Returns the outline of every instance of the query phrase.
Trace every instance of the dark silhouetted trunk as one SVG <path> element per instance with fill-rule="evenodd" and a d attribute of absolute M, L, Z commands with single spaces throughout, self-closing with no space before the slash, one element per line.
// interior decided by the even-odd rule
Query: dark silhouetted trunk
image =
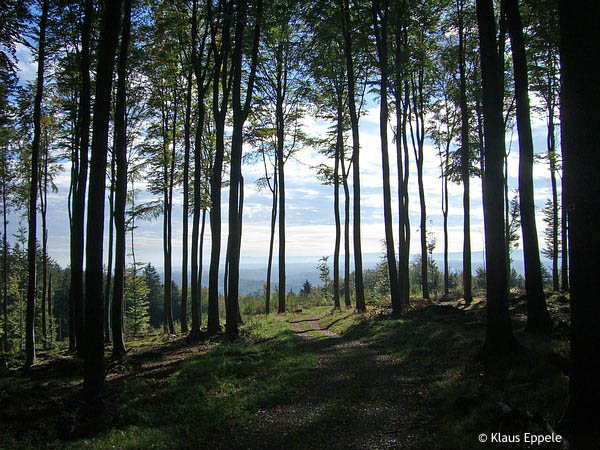
<path fill-rule="evenodd" d="M 466 92 L 466 58 L 464 28 L 463 13 L 463 0 L 457 0 L 458 27 L 459 29 L 459 65 L 460 87 L 461 132 L 461 177 L 463 185 L 463 297 L 466 305 L 470 305 L 473 299 L 472 292 L 472 277 L 470 223 L 470 174 L 469 172 L 470 160 L 468 110 Z"/>
<path fill-rule="evenodd" d="M 126 247 L 126 228 L 125 213 L 127 198 L 127 173 L 128 169 L 126 135 L 126 94 L 128 46 L 130 37 L 131 5 L 131 0 L 126 0 L 118 66 L 118 75 L 115 112 L 114 137 L 114 158 L 116 166 L 115 193 L 114 219 L 115 233 L 115 262 L 112 309 L 113 356 L 118 357 L 126 352 L 124 341 L 124 286 Z"/>
<path fill-rule="evenodd" d="M 5 353 L 8 353 L 10 349 L 8 337 L 8 261 L 8 250 L 7 227 L 8 222 L 7 215 L 7 195 L 6 191 L 7 185 L 5 178 L 6 174 L 2 178 L 2 193 L 3 215 L 3 268 L 2 272 L 3 280 L 3 312 L 4 318 L 3 329 L 4 333 L 3 338 L 3 348 Z"/>
<path fill-rule="evenodd" d="M 43 347 L 47 349 L 47 298 L 46 294 L 47 280 L 47 262 L 48 264 L 47 249 L 48 232 L 47 225 L 47 200 L 48 178 L 48 157 L 49 145 L 46 131 L 44 141 L 44 151 L 43 172 L 43 176 L 39 178 L 40 183 L 39 187 L 40 191 L 40 209 L 42 221 L 42 282 L 41 286 L 42 294 L 41 303 L 42 335 Z"/>
<path fill-rule="evenodd" d="M 533 174 L 533 144 L 529 112 L 528 83 L 527 65 L 522 24 L 517 0 L 506 0 L 506 14 L 513 58 L 517 121 L 520 153 L 519 162 L 519 192 L 525 268 L 525 279 L 528 311 L 527 330 L 534 332 L 551 333 L 552 323 L 546 305 L 543 289 L 535 213 Z"/>
<path fill-rule="evenodd" d="M 333 176 L 334 192 L 334 209 L 335 231 L 334 256 L 333 261 L 333 292 L 334 308 L 340 308 L 340 287 L 339 283 L 340 279 L 339 272 L 340 247 L 341 235 L 341 224 L 339 207 L 340 207 L 339 179 L 340 157 L 344 143 L 343 140 L 343 107 L 340 90 L 341 89 L 337 88 L 338 93 L 337 98 L 336 142 L 334 157 L 334 172 Z"/>
<path fill-rule="evenodd" d="M 114 198 L 115 182 L 116 158 L 114 150 L 116 146 L 114 144 L 111 160 L 111 179 L 109 199 L 109 233 L 108 254 L 108 258 L 106 280 L 104 294 L 104 325 L 105 343 L 110 343 L 110 302 L 112 282 L 113 247 L 114 241 Z"/>
<path fill-rule="evenodd" d="M 476 5 L 479 30 L 483 95 L 483 112 L 485 143 L 485 151 L 483 195 L 486 261 L 487 295 L 487 326 L 485 343 L 481 354 L 485 357 L 493 357 L 511 352 L 517 345 L 512 330 L 508 306 L 505 243 L 503 209 L 503 165 L 504 143 L 503 102 L 503 85 L 502 62 L 497 52 L 496 29 L 492 0 L 477 0 Z"/>
<path fill-rule="evenodd" d="M 197 118 L 194 148 L 194 195 L 191 254 L 191 336 L 199 336 L 201 325 L 201 302 L 202 252 L 205 217 L 206 212 L 203 183 L 203 150 L 202 140 L 205 123 L 205 106 L 204 101 L 207 87 L 205 83 L 210 57 L 210 52 L 203 65 L 202 56 L 206 47 L 206 41 L 208 33 L 208 23 L 204 30 L 198 50 L 196 46 L 197 24 L 197 0 L 194 0 L 192 14 L 192 64 L 196 79 L 197 93 Z M 199 231 L 201 211 L 202 213 L 202 232 Z M 200 233 L 200 245 L 198 239 Z"/>
<path fill-rule="evenodd" d="M 386 251 L 392 308 L 393 314 L 401 314 L 402 306 L 398 281 L 393 233 L 393 228 L 391 204 L 390 171 L 389 162 L 387 129 L 388 125 L 388 50 L 387 23 L 389 11 L 389 1 L 384 0 L 382 7 L 377 0 L 372 3 L 372 16 L 376 39 L 376 43 L 380 73 L 380 130 L 382 161 L 384 222 L 386 245 Z"/>
<path fill-rule="evenodd" d="M 552 244 L 553 248 L 552 257 L 552 269 L 553 291 L 558 292 L 560 288 L 558 261 L 559 257 L 559 228 L 560 224 L 558 214 L 558 195 L 556 174 L 557 170 L 556 164 L 557 160 L 556 150 L 555 127 L 555 123 L 554 119 L 556 104 L 556 97 L 554 89 L 554 82 L 556 74 L 554 58 L 551 50 L 549 47 L 547 64 L 550 71 L 548 79 L 547 91 L 546 95 L 548 115 L 547 136 L 547 146 L 550 169 L 552 194 Z"/>
<path fill-rule="evenodd" d="M 76 176 L 76 186 L 74 190 L 71 236 L 71 271 L 70 302 L 72 306 L 72 314 L 70 319 L 74 324 L 69 326 L 70 333 L 70 350 L 77 350 L 79 357 L 83 357 L 83 345 L 80 345 L 83 337 L 84 317 L 84 297 L 83 274 L 84 244 L 84 225 L 85 199 L 88 169 L 89 131 L 91 117 L 90 113 L 91 109 L 90 52 L 91 30 L 94 12 L 93 0 L 86 0 L 81 36 L 81 53 L 80 68 L 82 80 L 79 105 L 78 124 L 78 132 L 79 140 L 77 162 L 78 172 Z"/>
<path fill-rule="evenodd" d="M 346 307 L 351 307 L 351 294 L 350 271 L 350 196 L 348 184 L 348 173 L 345 167 L 345 150 L 343 145 L 340 151 L 340 166 L 342 174 L 342 185 L 344 192 L 344 251 L 345 255 L 344 264 L 344 302 Z"/>
<path fill-rule="evenodd" d="M 362 266 L 361 231 L 360 219 L 361 215 L 360 210 L 360 171 L 359 162 L 360 156 L 359 127 L 359 120 L 356 108 L 355 93 L 355 82 L 354 65 L 352 51 L 352 42 L 350 16 L 349 0 L 340 0 L 342 23 L 342 31 L 344 42 L 344 48 L 343 50 L 346 62 L 346 66 L 348 90 L 348 101 L 351 123 L 353 147 L 352 159 L 353 169 L 353 233 L 355 268 L 355 287 L 356 309 L 361 312 L 366 311 Z"/>
<path fill-rule="evenodd" d="M 420 232 L 421 254 L 421 280 L 423 299 L 429 299 L 428 266 L 427 235 L 427 219 L 425 194 L 423 178 L 424 172 L 423 166 L 424 162 L 425 116 L 425 108 L 423 95 L 424 73 L 424 68 L 420 66 L 417 70 L 416 81 L 414 73 L 411 77 L 412 102 L 415 121 L 415 126 L 413 131 L 412 121 L 409 122 L 411 133 L 411 137 L 417 170 L 418 183 L 420 207 Z"/>
<path fill-rule="evenodd" d="M 103 244 L 105 189 L 111 92 L 114 60 L 121 20 L 121 0 L 108 0 L 104 10 L 98 47 L 98 60 L 93 120 L 93 131 L 89 189 L 87 209 L 85 298 L 85 332 L 84 336 L 85 362 L 83 388 L 85 398 L 89 401 L 95 401 L 102 391 L 104 379 L 103 286 Z"/>
<path fill-rule="evenodd" d="M 228 63 L 231 39 L 231 21 L 233 13 L 230 2 L 220 1 L 218 11 L 223 13 L 223 17 L 213 18 L 211 2 L 207 2 L 208 23 L 210 24 L 211 42 L 211 48 L 214 58 L 212 83 L 213 89 L 213 111 L 215 123 L 215 156 L 210 180 L 211 190 L 210 196 L 211 202 L 210 224 L 211 230 L 211 255 L 209 272 L 208 317 L 207 330 L 209 335 L 216 335 L 220 330 L 218 304 L 218 282 L 221 241 L 221 188 L 225 141 L 225 122 L 231 85 L 231 77 L 228 71 Z"/>
<path fill-rule="evenodd" d="M 271 219 L 270 236 L 268 260 L 265 293 L 265 313 L 269 315 L 270 311 L 271 285 L 271 279 L 273 255 L 275 230 L 276 226 L 277 212 L 278 188 L 277 177 L 277 161 L 275 161 L 273 179 L 273 186 L 271 186 L 267 176 L 268 185 L 272 193 L 272 200 Z M 263 160 L 265 167 L 265 175 L 267 172 L 266 159 L 263 152 Z"/>
<path fill-rule="evenodd" d="M 596 37 L 600 20 L 600 4 L 596 2 L 569 2 L 561 0 L 559 6 L 562 69 L 561 120 L 564 175 L 564 187 L 566 194 L 566 204 L 562 206 L 568 211 L 568 228 L 570 267 L 571 331 L 571 363 L 569 377 L 569 401 L 564 426 L 571 440 L 572 448 L 590 448 L 600 441 L 600 430 L 597 425 L 600 420 L 600 392 L 598 388 L 600 351 L 600 311 L 596 294 L 600 291 L 600 261 L 597 257 L 600 246 L 600 176 L 600 141 L 597 112 L 600 101 L 600 71 L 597 58 L 600 53 L 600 40 Z"/>
<path fill-rule="evenodd" d="M 38 175 L 41 133 L 41 112 L 44 82 L 46 36 L 46 29 L 49 6 L 49 0 L 44 0 L 42 10 L 39 29 L 38 52 L 38 69 L 33 113 L 34 129 L 31 158 L 31 170 L 28 215 L 28 277 L 26 319 L 26 341 L 25 345 L 26 355 L 25 366 L 30 367 L 35 361 L 35 340 L 34 331 L 36 292 L 36 240 L 37 215 Z"/>
<path fill-rule="evenodd" d="M 242 103 L 242 83 L 243 43 L 247 17 L 247 7 L 246 2 L 240 2 L 237 7 L 235 27 L 235 45 L 232 56 L 233 79 L 232 94 L 233 125 L 231 151 L 229 203 L 228 275 L 227 280 L 228 292 L 226 296 L 226 328 L 228 339 L 233 340 L 238 338 L 239 306 L 238 300 L 239 290 L 239 272 L 242 226 L 243 188 L 243 181 L 241 169 L 243 136 L 243 127 L 250 109 L 258 56 L 258 51 L 262 13 L 262 0 L 259 0 L 256 9 L 253 46 L 250 62 L 250 72 L 246 87 L 246 97 Z M 280 122 L 281 128 L 284 122 Z"/>

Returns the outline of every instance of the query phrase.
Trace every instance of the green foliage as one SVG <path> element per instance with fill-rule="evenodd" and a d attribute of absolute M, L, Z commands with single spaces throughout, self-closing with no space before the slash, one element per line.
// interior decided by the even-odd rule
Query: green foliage
<path fill-rule="evenodd" d="M 141 263 L 130 266 L 126 269 L 124 288 L 124 300 L 126 307 L 125 321 L 127 332 L 132 335 L 139 335 L 145 332 L 148 328 L 150 324 L 149 319 L 149 308 L 148 295 L 150 290 L 147 286 Z"/>

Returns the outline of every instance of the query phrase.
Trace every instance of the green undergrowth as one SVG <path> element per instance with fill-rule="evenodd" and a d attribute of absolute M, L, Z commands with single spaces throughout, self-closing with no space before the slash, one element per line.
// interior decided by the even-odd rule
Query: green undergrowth
<path fill-rule="evenodd" d="M 557 357 L 568 357 L 568 341 L 563 337 L 546 338 L 526 333 L 522 323 L 515 323 L 515 335 L 523 349 L 506 359 L 484 362 L 477 358 L 485 337 L 484 303 L 470 311 L 463 311 L 451 306 L 434 305 L 409 311 L 398 318 L 391 317 L 389 309 L 371 304 L 367 313 L 359 314 L 351 310 L 332 310 L 320 320 L 320 326 L 331 330 L 349 339 L 359 339 L 399 359 L 401 374 L 422 383 L 435 409 L 440 432 L 439 447 L 456 449 L 495 448 L 490 443 L 480 444 L 478 440 L 479 433 L 506 432 L 522 435 L 526 432 L 548 434 L 544 427 L 546 423 L 556 429 L 568 396 L 568 379 L 555 363 Z M 499 401 L 522 413 L 530 412 L 534 419 L 522 419 L 513 420 L 502 414 Z"/>
<path fill-rule="evenodd" d="M 227 440 L 224 433 L 248 422 L 257 411 L 268 408 L 282 401 L 302 384 L 316 363 L 316 356 L 301 339 L 290 330 L 286 315 L 272 315 L 267 318 L 259 317 L 251 319 L 243 326 L 240 340 L 232 344 L 220 339 L 195 348 L 201 350 L 172 365 L 157 366 L 155 370 L 135 372 L 123 377 L 118 377 L 107 382 L 106 400 L 99 410 L 89 412 L 80 400 L 62 407 L 62 413 L 32 423 L 27 433 L 7 432 L 0 436 L 0 448 L 109 448 L 131 449 L 204 448 L 217 441 L 222 442 Z"/>

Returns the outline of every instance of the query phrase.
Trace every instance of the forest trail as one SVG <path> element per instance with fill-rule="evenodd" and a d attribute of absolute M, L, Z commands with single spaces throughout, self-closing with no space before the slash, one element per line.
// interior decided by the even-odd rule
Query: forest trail
<path fill-rule="evenodd" d="M 370 449 L 379 448 L 435 448 L 436 431 L 429 397 L 419 379 L 403 376 L 401 364 L 389 355 L 381 353 L 371 346 L 356 340 L 348 340 L 328 329 L 322 328 L 319 323 L 319 316 L 294 320 L 289 324 L 292 330 L 307 341 L 310 350 L 318 354 L 317 366 L 302 387 L 296 392 L 270 409 L 258 412 L 252 421 L 238 433 L 234 444 L 230 440 L 222 448 L 328 449 L 345 448 Z"/>

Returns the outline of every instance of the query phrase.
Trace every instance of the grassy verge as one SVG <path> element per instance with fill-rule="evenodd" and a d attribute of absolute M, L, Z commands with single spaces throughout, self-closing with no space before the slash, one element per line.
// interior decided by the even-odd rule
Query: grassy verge
<path fill-rule="evenodd" d="M 410 311 L 399 318 L 391 318 L 389 309 L 371 304 L 367 313 L 357 314 L 347 310 L 335 310 L 322 317 L 319 324 L 350 339 L 358 339 L 392 355 L 400 361 L 403 375 L 420 379 L 429 394 L 437 412 L 440 428 L 439 448 L 465 449 L 482 448 L 495 448 L 490 443 L 480 444 L 477 437 L 481 433 L 503 432 L 522 435 L 526 432 L 547 434 L 542 424 L 546 422 L 555 428 L 564 408 L 568 390 L 568 379 L 555 364 L 556 356 L 567 357 L 568 343 L 563 333 L 556 333 L 551 340 L 525 333 L 522 313 L 524 304 L 515 302 L 512 309 L 517 340 L 524 346 L 523 351 L 509 359 L 484 364 L 476 359 L 485 336 L 484 302 L 469 311 L 462 311 L 449 306 L 431 306 Z M 501 411 L 498 402 L 505 403 L 515 410 L 532 412 L 534 418 L 505 416 Z M 556 308 L 551 297 L 549 301 L 550 310 L 555 312 Z M 561 319 L 555 316 L 555 321 L 560 325 Z"/>
<path fill-rule="evenodd" d="M 44 391 L 46 381 L 21 378 L 23 383 L 13 388 L 3 380 L 0 389 L 9 390 L 8 397 L 16 397 L 30 391 L 32 396 L 23 405 L 9 408 L 3 413 L 8 422 L 0 438 L 0 448 L 131 448 L 202 448 L 214 441 L 224 441 L 224 431 L 246 424 L 258 410 L 265 409 L 280 401 L 304 382 L 308 373 L 316 365 L 316 357 L 299 338 L 290 331 L 285 316 L 272 315 L 268 318 L 255 318 L 244 324 L 241 341 L 234 343 L 212 342 L 193 347 L 189 355 L 176 361 L 169 361 L 170 352 L 159 353 L 160 347 L 153 347 L 148 351 L 126 356 L 124 374 L 109 378 L 105 403 L 100 411 L 88 411 L 78 397 L 79 386 L 71 386 L 69 391 L 52 393 L 58 398 L 50 400 Z M 35 408 L 35 391 L 41 391 L 46 407 L 53 406 L 61 412 L 53 414 L 40 408 L 40 417 L 33 417 L 25 427 L 15 423 L 19 413 L 26 415 L 27 407 Z M 165 358 L 160 363 L 148 366 L 147 359 Z M 70 380 L 73 385 L 81 380 L 79 371 L 76 377 Z M 183 350 L 187 350 L 186 344 L 182 341 Z"/>

